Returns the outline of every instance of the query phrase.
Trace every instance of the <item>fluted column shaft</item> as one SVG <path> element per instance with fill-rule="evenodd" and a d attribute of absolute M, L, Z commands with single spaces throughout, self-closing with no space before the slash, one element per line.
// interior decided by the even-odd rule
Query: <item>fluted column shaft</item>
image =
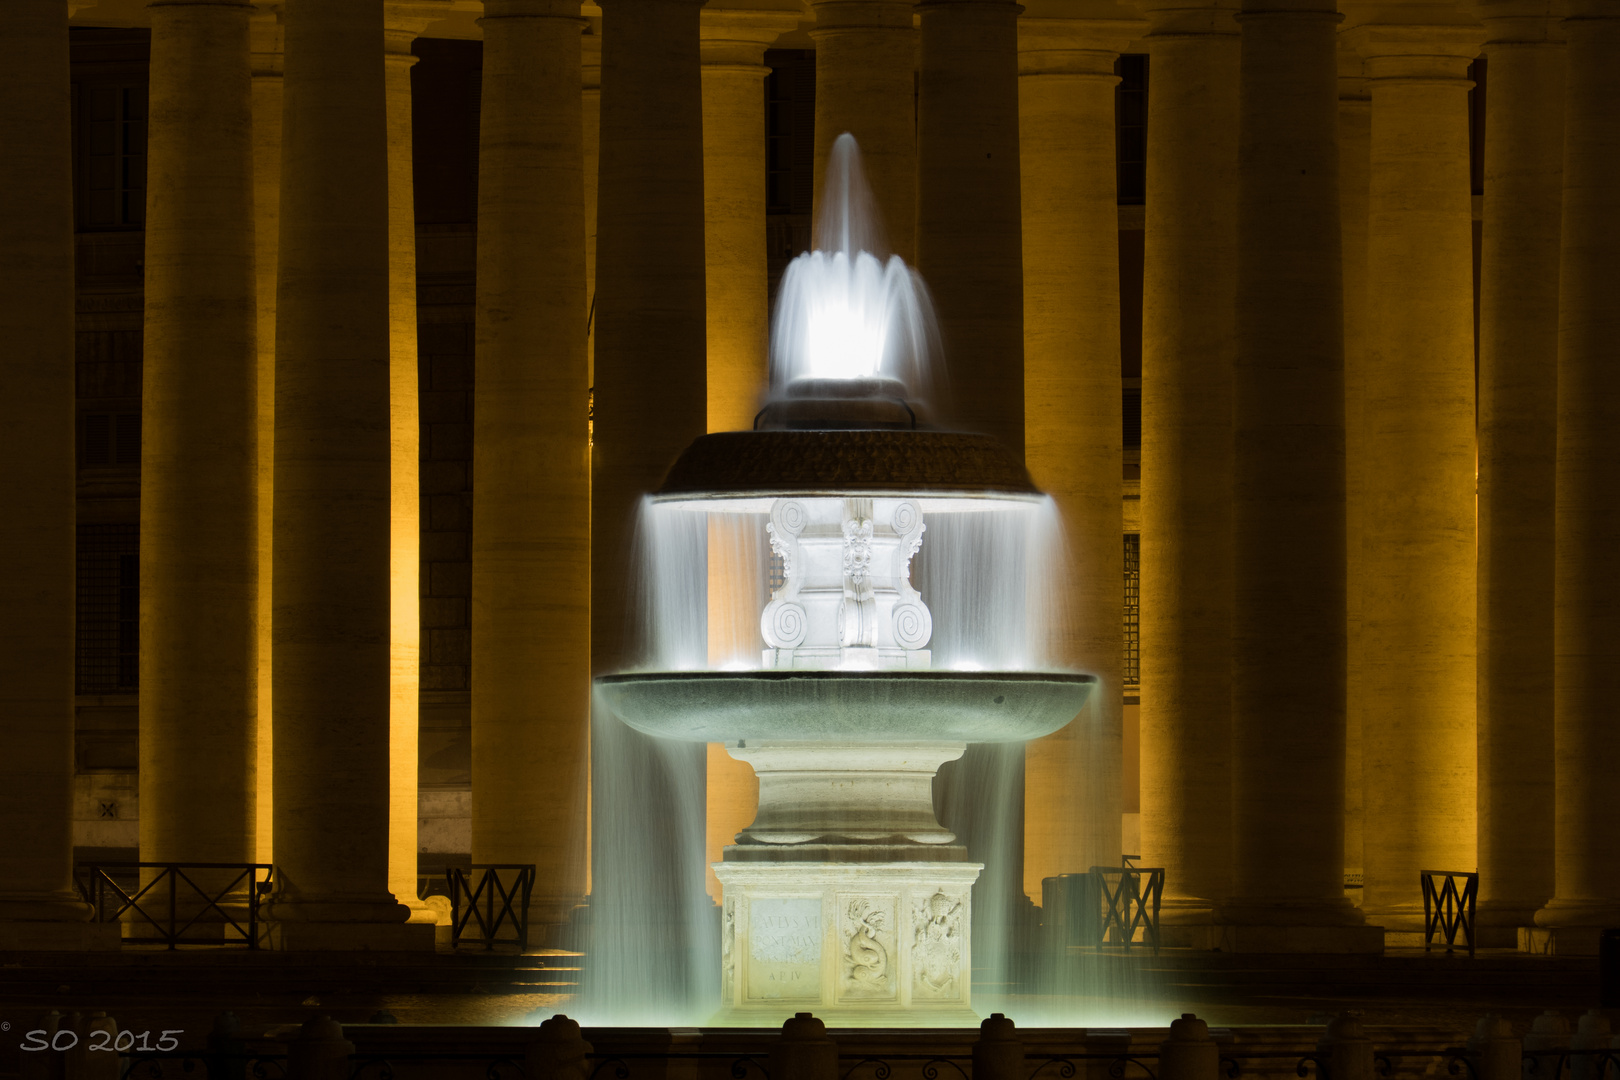
<path fill-rule="evenodd" d="M 1115 59 L 1140 26 L 1114 5 L 1030 5 L 1019 22 L 1020 171 L 1023 230 L 1026 460 L 1037 485 L 1055 500 L 1070 552 L 1083 571 L 1065 581 L 1066 638 L 1055 643 L 1062 662 L 1100 679 L 1079 719 L 1026 749 L 1024 892 L 1041 897 L 1043 878 L 1116 863 L 1120 854 L 1120 780 L 1122 725 L 1122 617 L 1121 391 L 1117 189 L 1113 148 Z"/>
<path fill-rule="evenodd" d="M 153 3 L 149 109 L 142 412 L 140 735 L 140 852 L 147 861 L 242 862 L 253 857 L 256 837 L 257 577 L 257 331 L 249 21 L 253 8 L 246 0 L 183 0 Z"/>
<path fill-rule="evenodd" d="M 1614 498 L 1613 481 L 1620 466 L 1620 266 L 1620 204 L 1615 197 L 1620 175 L 1620 12 L 1613 0 L 1578 0 L 1564 24 L 1568 45 L 1560 285 L 1556 515 L 1554 719 L 1556 747 L 1555 897 L 1536 917 L 1544 926 L 1613 927 L 1620 918 L 1620 835 L 1613 826 L 1620 814 L 1620 750 L 1614 735 L 1614 704 L 1620 697 L 1620 540 L 1620 503 Z"/>
<path fill-rule="evenodd" d="M 598 176 L 600 143 L 600 94 L 601 54 L 600 17 L 587 20 L 588 26 L 582 37 L 582 143 L 585 235 L 586 295 L 590 322 L 587 339 L 587 363 L 590 385 L 594 387 L 595 305 L 595 268 Z"/>
<path fill-rule="evenodd" d="M 388 180 L 391 497 L 390 502 L 390 766 L 389 887 L 399 901 L 413 908 L 417 920 L 431 922 L 437 917 L 417 897 L 420 644 L 421 631 L 420 598 L 420 433 L 417 332 L 416 225 L 414 201 L 411 72 L 418 59 L 411 53 L 412 42 L 430 20 L 412 17 L 393 7 L 387 8 L 384 38 Z"/>
<path fill-rule="evenodd" d="M 854 135 L 861 149 L 863 166 L 882 218 L 889 251 L 912 263 L 916 259 L 917 171 L 917 132 L 916 81 L 918 36 L 913 24 L 913 4 L 907 0 L 813 0 L 816 27 L 810 32 L 816 47 L 816 79 L 813 184 L 813 212 L 819 216 L 826 168 L 834 141 L 845 132 Z"/>
<path fill-rule="evenodd" d="M 1345 873 L 1362 872 L 1363 828 L 1361 741 L 1361 719 L 1365 690 L 1361 677 L 1362 645 L 1360 603 L 1362 590 L 1361 545 L 1353 539 L 1361 536 L 1365 486 L 1365 409 L 1367 293 L 1367 235 L 1371 108 L 1359 54 L 1341 39 L 1339 46 L 1339 162 L 1344 314 L 1346 505 L 1346 582 L 1347 620 L 1345 799 Z"/>
<path fill-rule="evenodd" d="M 1022 237 L 1019 180 L 1017 54 L 1017 5 L 1006 0 L 926 0 L 918 5 L 921 21 L 917 135 L 917 264 L 933 296 L 944 352 L 948 405 L 943 413 L 962 428 L 991 434 L 1020 460 L 1024 452 Z"/>
<path fill-rule="evenodd" d="M 1193 9 L 1148 5 L 1151 87 L 1148 101 L 1143 308 L 1141 594 L 1141 852 L 1148 865 L 1166 867 L 1167 921 L 1209 921 L 1213 903 L 1228 895 L 1231 877 L 1232 388 L 1235 280 L 1229 270 L 1237 256 L 1237 199 L 1239 32 L 1230 7 L 1213 4 Z"/>
<path fill-rule="evenodd" d="M 1344 568 L 1344 416 L 1335 39 L 1336 11 L 1322 0 L 1246 0 L 1241 16 L 1240 115 L 1236 357 L 1234 378 L 1233 623 L 1233 899 L 1224 910 L 1234 923 L 1332 925 L 1358 921 L 1342 894 L 1345 619 Z"/>
<path fill-rule="evenodd" d="M 564 0 L 493 0 L 486 6 L 480 158 L 476 381 L 474 410 L 473 633 L 473 861 L 536 863 L 538 870 L 532 917 L 556 931 L 583 896 L 589 699 L 590 503 L 587 405 L 584 185 L 582 173 L 581 28 L 577 4 Z"/>
<path fill-rule="evenodd" d="M 1363 392 L 1362 528 L 1360 533 L 1364 911 L 1389 929 L 1421 930 L 1420 870 L 1475 865 L 1475 451 L 1472 251 L 1466 70 L 1483 37 L 1477 25 L 1446 25 L 1444 10 L 1405 9 L 1398 14 L 1421 24 L 1383 22 L 1384 11 L 1370 8 L 1361 24 L 1345 31 L 1363 57 L 1372 103 L 1368 208 L 1368 324 Z"/>
<path fill-rule="evenodd" d="M 81 921 L 89 917 L 73 885 L 71 821 L 74 765 L 75 299 L 67 8 L 57 0 L 19 0 L 5 12 L 9 60 L 0 72 L 0 205 L 0 336 L 8 352 L 0 368 L 0 451 L 9 465 L 6 514 L 0 517 L 0 635 L 0 817 L 7 823 L 8 840 L 0 849 L 0 942 L 12 949 L 49 935 L 36 921 Z"/>
<path fill-rule="evenodd" d="M 273 713 L 272 582 L 276 304 L 281 170 L 283 37 L 279 11 L 262 6 L 251 20 L 254 253 L 257 324 L 256 426 L 258 538 L 257 641 L 257 685 L 255 825 L 256 862 L 273 862 Z"/>
<path fill-rule="evenodd" d="M 390 766 L 390 309 L 388 172 L 382 0 L 287 0 L 285 19 L 285 98 L 277 337 L 274 537 L 275 848 L 282 893 L 273 908 L 275 918 L 301 923 L 343 922 L 358 931 L 357 924 L 404 921 L 409 911 L 388 893 Z"/>
<path fill-rule="evenodd" d="M 1557 408 L 1558 277 L 1563 162 L 1564 56 L 1561 25 L 1535 10 L 1542 5 L 1509 2 L 1484 7 L 1490 80 L 1486 101 L 1485 182 L 1479 328 L 1478 774 L 1479 922 L 1500 944 L 1515 945 L 1516 932 L 1553 893 L 1554 774 L 1553 683 L 1554 503 Z"/>

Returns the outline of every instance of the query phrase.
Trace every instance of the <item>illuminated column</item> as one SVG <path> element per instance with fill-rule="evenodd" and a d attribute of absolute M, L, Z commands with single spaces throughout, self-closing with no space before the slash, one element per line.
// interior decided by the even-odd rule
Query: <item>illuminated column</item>
<path fill-rule="evenodd" d="M 432 927 L 400 925 L 410 912 L 389 893 L 390 705 L 390 273 L 383 8 L 379 0 L 287 0 L 285 19 L 285 116 L 277 336 L 274 539 L 275 852 L 281 891 L 272 906 L 279 946 L 396 948 L 433 943 Z"/>
<path fill-rule="evenodd" d="M 1237 951 L 1378 951 L 1382 938 L 1343 897 L 1345 626 L 1344 408 L 1335 28 L 1339 15 L 1327 0 L 1246 0 L 1241 13 L 1240 112 L 1236 352 L 1233 385 L 1234 459 L 1233 540 L 1233 898 L 1220 907 Z"/>
<path fill-rule="evenodd" d="M 1362 582 L 1360 563 L 1364 484 L 1366 410 L 1363 406 L 1366 358 L 1367 244 L 1367 211 L 1371 113 L 1360 55 L 1341 40 L 1338 47 L 1339 77 L 1338 131 L 1344 313 L 1346 501 L 1346 585 L 1347 619 L 1345 799 L 1345 873 L 1362 873 L 1362 827 L 1361 711 L 1363 700 L 1360 613 Z"/>
<path fill-rule="evenodd" d="M 142 489 L 140 503 L 140 847 L 143 860 L 163 862 L 244 862 L 254 856 L 257 676 L 257 365 L 249 19 L 254 8 L 244 0 L 190 0 L 152 4 L 142 407 Z"/>
<path fill-rule="evenodd" d="M 707 353 L 707 426 L 710 432 L 750 428 L 765 384 L 769 319 L 765 234 L 765 122 L 763 89 L 765 48 L 797 24 L 796 12 L 707 8 L 701 12 Z"/>
<path fill-rule="evenodd" d="M 1478 766 L 1479 924 L 1482 944 L 1510 946 L 1554 891 L 1554 778 L 1553 674 L 1554 504 L 1557 403 L 1558 285 L 1562 185 L 1565 70 L 1562 26 L 1531 1 L 1500 0 L 1484 7 L 1489 78 L 1479 332 Z"/>
<path fill-rule="evenodd" d="M 435 922 L 437 915 L 417 898 L 417 864 L 420 619 L 420 424 L 419 420 L 414 187 L 413 183 L 411 69 L 417 63 L 410 46 L 432 19 L 405 15 L 396 4 L 387 6 L 384 39 L 388 166 L 389 298 L 391 466 L 390 533 L 390 770 L 389 887 L 399 901 L 413 909 L 413 921 Z"/>
<path fill-rule="evenodd" d="M 485 8 L 479 187 L 472 578 L 473 862 L 536 863 L 538 874 L 530 916 L 554 942 L 584 893 L 585 815 L 589 708 L 590 492 L 588 472 L 584 188 L 582 173 L 581 28 L 577 0 L 488 0 Z"/>
<path fill-rule="evenodd" d="M 763 62 L 765 48 L 798 23 L 797 3 L 792 11 L 747 10 L 706 6 L 701 14 L 707 340 L 707 426 L 710 431 L 749 429 L 765 388 L 769 315 L 765 233 L 765 122 L 763 80 L 768 71 Z M 719 743 L 708 747 L 707 863 L 719 862 L 725 845 L 754 819 L 758 785 L 751 766 L 728 755 Z M 721 642 L 726 624 L 716 609 L 732 601 L 724 557 L 710 558 L 710 651 L 756 653 L 757 619 L 748 620 Z M 719 901 L 719 882 L 708 872 L 708 891 Z M 716 532 L 710 545 L 723 544 L 730 538 Z"/>
<path fill-rule="evenodd" d="M 1056 500 L 1070 552 L 1083 571 L 1072 576 L 1067 637 L 1058 647 L 1065 663 L 1100 678 L 1080 719 L 1026 749 L 1024 892 L 1040 898 L 1042 878 L 1118 863 L 1121 851 L 1120 815 L 1122 618 L 1121 385 L 1117 200 L 1114 134 L 1114 60 L 1142 25 L 1112 3 L 1048 3 L 1027 4 L 1019 25 L 1019 98 L 1023 227 L 1026 460 L 1036 484 Z"/>
<path fill-rule="evenodd" d="M 1620 749 L 1614 737 L 1613 705 L 1620 696 L 1620 569 L 1614 558 L 1620 539 L 1620 504 L 1612 487 L 1620 450 L 1620 293 L 1620 206 L 1613 186 L 1620 164 L 1620 21 L 1612 2 L 1577 0 L 1564 26 L 1568 42 L 1560 284 L 1555 598 L 1556 888 L 1554 898 L 1535 918 L 1540 925 L 1552 928 L 1556 952 L 1595 952 L 1598 927 L 1620 925 L 1620 836 L 1613 826 L 1620 814 Z"/>
<path fill-rule="evenodd" d="M 1368 205 L 1367 317 L 1362 406 L 1368 421 L 1361 433 L 1360 621 L 1364 907 L 1368 917 L 1399 933 L 1422 930 L 1420 870 L 1475 866 L 1476 733 L 1475 442 L 1472 247 L 1466 71 L 1483 38 L 1478 24 L 1462 23 L 1452 9 L 1435 6 L 1398 9 L 1412 25 L 1385 22 L 1386 9 L 1374 8 L 1345 35 L 1361 54 L 1372 101 Z"/>
<path fill-rule="evenodd" d="M 1023 311 L 1017 65 L 1017 4 L 1007 0 L 925 0 L 917 5 L 921 20 L 917 134 L 917 264 L 933 296 L 943 347 L 949 402 L 944 414 L 963 428 L 993 435 L 1020 461 L 1024 452 Z"/>
<path fill-rule="evenodd" d="M 282 30 L 278 3 L 257 9 L 251 21 L 254 255 L 257 320 L 256 424 L 258 541 L 257 638 L 257 701 L 255 775 L 255 862 L 273 862 L 273 834 L 272 587 L 276 287 L 278 258 L 282 115 Z"/>
<path fill-rule="evenodd" d="M 597 263 L 594 483 L 592 489 L 592 667 L 597 673 L 617 670 L 624 661 L 632 535 L 642 494 L 655 489 L 678 452 L 707 428 L 703 160 L 699 0 L 609 0 L 604 4 Z"/>
<path fill-rule="evenodd" d="M 861 149 L 864 169 L 882 218 L 890 252 L 914 263 L 917 204 L 917 139 L 916 78 L 918 45 L 911 0 L 812 0 L 816 23 L 810 34 L 816 46 L 816 78 L 813 183 L 813 207 L 819 215 L 826 165 L 834 141 L 846 131 L 854 135 Z"/>
<path fill-rule="evenodd" d="M 588 26 L 582 38 L 582 114 L 586 289 L 589 324 L 587 346 L 587 362 L 590 379 L 589 385 L 594 386 L 594 364 L 595 324 L 594 320 L 597 196 L 600 132 L 601 18 L 596 16 L 586 20 Z"/>
<path fill-rule="evenodd" d="M 71 827 L 74 765 L 75 303 L 68 8 L 58 0 L 16 0 L 5 12 L 8 58 L 0 74 L 0 210 L 0 335 L 9 351 L 0 369 L 0 451 L 8 465 L 7 510 L 0 523 L 0 703 L 0 820 L 7 822 L 7 841 L 0 848 L 0 948 L 62 949 L 118 945 L 117 926 L 93 926 L 73 884 Z"/>
<path fill-rule="evenodd" d="M 1231 796 L 1232 382 L 1236 256 L 1239 39 L 1232 8 L 1215 2 L 1200 7 L 1148 4 L 1151 91 L 1148 98 L 1143 315 L 1141 594 L 1141 851 L 1145 865 L 1166 867 L 1165 924 L 1210 924 L 1213 905 L 1230 892 Z"/>

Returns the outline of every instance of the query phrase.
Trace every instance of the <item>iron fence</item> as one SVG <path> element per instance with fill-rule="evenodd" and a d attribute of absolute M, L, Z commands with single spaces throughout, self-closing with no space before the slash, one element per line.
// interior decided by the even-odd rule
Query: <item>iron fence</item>
<path fill-rule="evenodd" d="M 464 944 L 481 944 L 488 951 L 498 944 L 516 945 L 520 952 L 528 948 L 528 910 L 536 875 L 536 864 L 475 864 L 465 870 L 456 866 L 447 870 L 452 906 L 452 947 Z M 511 936 L 501 936 L 509 928 Z"/>
<path fill-rule="evenodd" d="M 1420 874 L 1424 908 L 1425 929 L 1424 948 L 1429 952 L 1437 935 L 1443 936 L 1447 952 L 1453 951 L 1458 933 L 1464 934 L 1468 955 L 1473 958 L 1476 952 L 1475 909 L 1479 880 L 1479 873 L 1423 870 Z M 1464 882 L 1459 890 L 1458 881 Z"/>
<path fill-rule="evenodd" d="M 161 944 L 174 951 L 179 945 L 260 947 L 263 922 L 260 909 L 274 882 L 274 866 L 266 863 L 172 863 L 139 861 L 80 864 L 75 877 L 83 899 L 93 908 L 93 920 L 102 923 L 123 922 L 129 924 L 123 940 L 128 943 Z M 197 881 L 197 875 L 210 879 L 207 884 Z"/>

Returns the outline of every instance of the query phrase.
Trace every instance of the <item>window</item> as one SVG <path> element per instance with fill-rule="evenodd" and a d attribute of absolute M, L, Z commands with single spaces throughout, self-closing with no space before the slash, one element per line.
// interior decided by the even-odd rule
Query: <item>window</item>
<path fill-rule="evenodd" d="M 1149 57 L 1145 54 L 1123 54 L 1116 60 L 1115 70 L 1121 81 L 1116 86 L 1116 132 L 1117 200 L 1120 205 L 1141 205 L 1145 199 L 1146 147 L 1148 77 Z"/>
<path fill-rule="evenodd" d="M 147 89 L 144 84 L 125 83 L 109 84 L 89 83 L 78 87 L 77 177 L 80 227 L 86 230 L 141 228 L 144 222 L 145 198 Z"/>
<path fill-rule="evenodd" d="M 140 461 L 141 437 L 141 419 L 138 411 L 109 412 L 99 411 L 81 414 L 78 465 L 80 469 L 115 466 L 138 466 Z"/>
<path fill-rule="evenodd" d="M 76 692 L 82 694 L 113 694 L 134 692 L 138 684 L 139 601 L 138 526 L 133 524 L 80 524 L 77 529 L 76 636 Z"/>

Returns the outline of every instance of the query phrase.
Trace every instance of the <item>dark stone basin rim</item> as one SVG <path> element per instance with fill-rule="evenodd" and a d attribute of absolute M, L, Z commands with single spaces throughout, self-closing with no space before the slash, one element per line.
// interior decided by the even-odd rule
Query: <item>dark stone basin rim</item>
<path fill-rule="evenodd" d="M 908 670 L 787 670 L 759 669 L 755 670 L 666 670 L 625 672 L 599 676 L 593 680 L 596 684 L 613 685 L 640 682 L 667 681 L 697 682 L 706 681 L 755 681 L 774 682 L 794 680 L 863 682 L 868 681 L 901 682 L 955 681 L 997 683 L 1022 682 L 1086 684 L 1098 682 L 1096 675 L 1058 671 L 970 671 L 950 669 Z"/>

